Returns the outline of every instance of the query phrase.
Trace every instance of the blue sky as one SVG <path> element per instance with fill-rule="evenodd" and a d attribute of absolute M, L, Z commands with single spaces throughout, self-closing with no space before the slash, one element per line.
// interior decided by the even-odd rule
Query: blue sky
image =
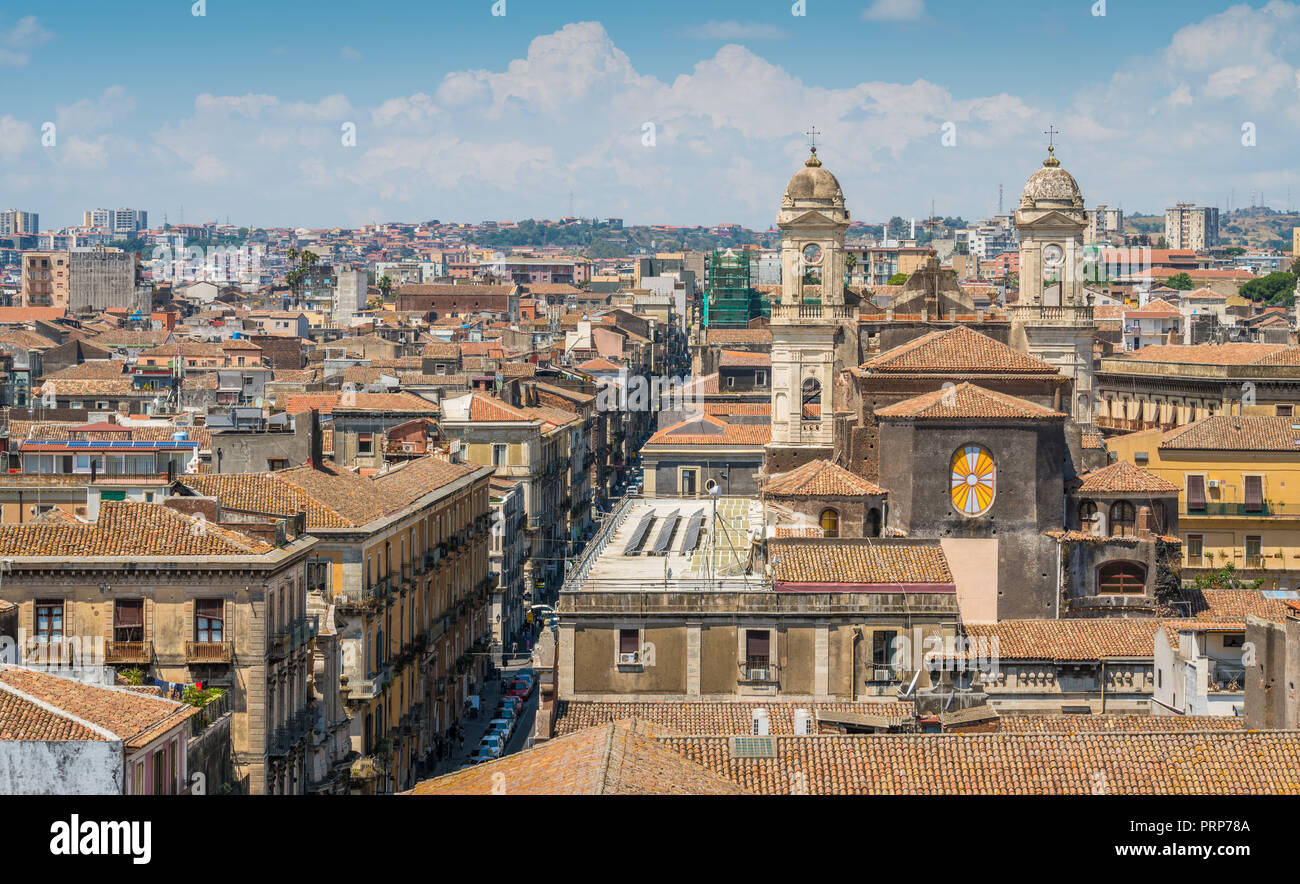
<path fill-rule="evenodd" d="M 192 16 L 193 1 L 29 3 L 1 0 L 0 25 L 0 203 L 41 212 L 43 225 L 78 223 L 82 209 L 103 205 L 143 207 L 157 220 L 226 218 L 244 224 L 353 225 L 378 220 L 558 217 L 572 204 L 579 215 L 622 216 L 630 222 L 771 224 L 784 182 L 806 154 L 804 130 L 813 123 L 822 131 L 820 155 L 840 179 L 854 216 L 864 220 L 938 212 L 975 217 L 994 211 L 1000 182 L 1009 207 L 1043 154 L 1041 131 L 1051 122 L 1061 131 L 1059 154 L 1090 200 L 1152 212 L 1176 200 L 1245 205 L 1253 188 L 1284 209 L 1287 187 L 1300 202 L 1300 4 L 1277 0 L 1234 5 L 1208 1 L 1105 0 L 1101 17 L 1095 0 L 1048 3 L 928 0 L 807 0 L 799 17 L 792 1 L 630 3 L 505 0 L 505 16 L 492 16 L 493 0 L 369 3 L 205 0 L 205 16 Z M 53 146 L 40 143 L 46 122 L 55 123 Z M 341 143 L 347 123 L 356 127 L 355 147 Z M 1242 145 L 1245 124 L 1253 124 L 1254 145 Z"/>

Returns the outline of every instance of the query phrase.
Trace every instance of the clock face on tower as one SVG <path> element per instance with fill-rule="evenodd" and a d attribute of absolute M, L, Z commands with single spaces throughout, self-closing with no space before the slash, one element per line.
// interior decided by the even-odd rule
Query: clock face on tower
<path fill-rule="evenodd" d="M 1062 263 L 1064 256 L 1064 250 L 1059 244 L 1053 243 L 1045 246 L 1043 250 L 1043 258 L 1046 264 L 1050 266 L 1056 266 Z"/>
<path fill-rule="evenodd" d="M 996 488 L 996 465 L 989 451 L 981 445 L 969 444 L 960 448 L 953 454 L 950 465 L 951 499 L 955 508 L 965 516 L 979 516 L 991 508 Z"/>
<path fill-rule="evenodd" d="M 822 256 L 822 250 L 820 246 L 814 243 L 808 243 L 802 251 L 803 260 L 806 264 L 813 265 L 820 263 Z"/>

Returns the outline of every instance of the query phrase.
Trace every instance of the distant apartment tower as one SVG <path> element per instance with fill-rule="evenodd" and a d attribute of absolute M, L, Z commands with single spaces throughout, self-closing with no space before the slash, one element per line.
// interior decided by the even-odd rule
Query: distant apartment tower
<path fill-rule="evenodd" d="M 151 306 L 147 289 L 137 288 L 135 256 L 119 249 L 98 246 L 87 248 L 74 248 L 69 253 L 69 286 L 68 309 L 77 314 L 103 311 L 110 308 L 121 308 L 133 311 L 148 310 Z"/>
<path fill-rule="evenodd" d="M 375 270 L 376 281 L 387 275 L 394 286 L 417 284 L 434 284 L 440 276 L 446 276 L 446 264 L 442 260 L 434 261 L 423 261 L 407 260 L 401 261 L 377 262 Z"/>
<path fill-rule="evenodd" d="M 83 226 L 102 229 L 112 234 L 121 234 L 132 235 L 141 230 L 147 228 L 147 211 L 127 208 L 117 209 L 94 209 L 83 213 Z"/>
<path fill-rule="evenodd" d="M 35 212 L 30 212 L 14 209 L 0 211 L 0 235 L 39 234 L 39 215 Z"/>
<path fill-rule="evenodd" d="M 1203 251 L 1218 244 L 1218 209 L 1214 207 L 1199 207 L 1189 203 L 1179 203 L 1165 211 L 1165 238 L 1169 249 L 1189 249 L 1195 251 Z"/>
<path fill-rule="evenodd" d="M 365 309 L 368 295 L 368 274 L 363 266 L 344 264 L 338 266 L 332 315 L 335 322 L 341 326 L 350 326 L 353 315 Z"/>
<path fill-rule="evenodd" d="M 1300 258 L 1300 227 L 1293 227 L 1293 237 L 1292 254 L 1294 258 Z"/>
<path fill-rule="evenodd" d="M 68 307 L 70 278 L 69 253 L 62 251 L 22 252 L 21 265 L 21 305 L 25 307 Z"/>
<path fill-rule="evenodd" d="M 1122 209 L 1113 209 L 1103 204 L 1099 204 L 1089 213 L 1085 235 L 1085 244 L 1110 243 L 1122 243 L 1124 226 Z"/>

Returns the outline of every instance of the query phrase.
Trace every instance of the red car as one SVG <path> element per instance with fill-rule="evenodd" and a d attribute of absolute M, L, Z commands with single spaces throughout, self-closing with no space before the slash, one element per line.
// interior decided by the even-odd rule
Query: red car
<path fill-rule="evenodd" d="M 520 679 L 510 681 L 506 687 L 506 696 L 517 697 L 522 700 L 526 699 L 531 695 L 532 689 L 532 684 L 528 681 Z"/>

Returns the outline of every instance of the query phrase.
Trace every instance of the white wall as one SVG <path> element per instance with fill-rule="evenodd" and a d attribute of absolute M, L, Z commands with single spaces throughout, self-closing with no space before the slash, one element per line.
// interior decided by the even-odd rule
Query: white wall
<path fill-rule="evenodd" d="M 124 779 L 123 746 L 119 741 L 22 741 L 0 740 L 0 795 L 65 795 L 122 794 Z"/>

